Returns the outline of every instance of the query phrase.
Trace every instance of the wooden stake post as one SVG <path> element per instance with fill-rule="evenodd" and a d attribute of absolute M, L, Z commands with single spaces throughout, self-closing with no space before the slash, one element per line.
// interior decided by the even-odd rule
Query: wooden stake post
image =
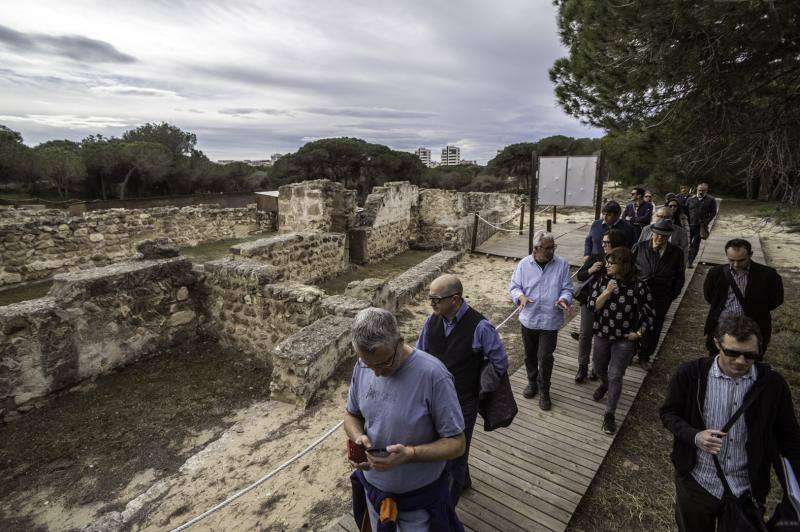
<path fill-rule="evenodd" d="M 538 194 L 539 158 L 537 152 L 532 152 L 532 169 L 530 182 L 529 199 L 529 227 L 528 250 L 529 255 L 533 253 L 533 239 L 535 219 L 535 212 Z"/>

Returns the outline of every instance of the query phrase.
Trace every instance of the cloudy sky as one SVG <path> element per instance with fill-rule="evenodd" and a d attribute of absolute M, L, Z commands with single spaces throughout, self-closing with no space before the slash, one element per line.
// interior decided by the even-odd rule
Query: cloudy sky
<path fill-rule="evenodd" d="M 213 159 L 266 158 L 269 154 L 295 151 L 306 142 L 324 137 L 351 136 L 409 151 L 423 145 L 433 149 L 435 160 L 444 144 L 456 144 L 462 148 L 462 157 L 485 163 L 501 147 L 550 135 L 599 136 L 602 132 L 585 127 L 558 109 L 547 71 L 556 58 L 566 54 L 556 35 L 556 10 L 550 0 L 454 0 L 443 2 L 380 0 L 291 1 L 119 0 L 5 0 L 0 15 L 0 123 L 22 133 L 27 145 L 58 138 L 79 140 L 90 134 L 116 135 L 144 123 L 166 121 L 198 135 L 198 147 Z"/>

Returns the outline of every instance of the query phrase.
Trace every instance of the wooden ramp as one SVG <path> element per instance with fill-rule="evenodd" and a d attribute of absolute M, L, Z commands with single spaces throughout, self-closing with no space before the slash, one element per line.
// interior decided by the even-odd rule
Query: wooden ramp
<path fill-rule="evenodd" d="M 579 320 L 574 319 L 559 332 L 551 385 L 552 411 L 542 412 L 538 407 L 538 396 L 532 399 L 522 398 L 522 391 L 527 382 L 524 365 L 511 376 L 511 382 L 520 411 L 510 427 L 486 433 L 481 430 L 481 418 L 477 423 L 470 451 L 470 470 L 473 483 L 472 488 L 464 493 L 456 509 L 466 529 L 476 531 L 503 531 L 564 530 L 597 472 L 615 438 L 601 432 L 605 402 L 596 403 L 591 397 L 598 383 L 574 384 L 574 376 L 577 370 L 577 343 L 569 334 L 579 329 Z M 618 425 L 622 426 L 647 374 L 633 364 L 627 370 L 616 415 Z M 671 325 L 676 311 L 693 276 L 695 270 L 689 269 L 682 293 L 668 311 L 659 344 L 659 348 Z M 346 514 L 330 525 L 328 529 L 339 532 L 356 530 L 352 515 Z"/>
<path fill-rule="evenodd" d="M 555 236 L 557 247 L 556 254 L 568 261 L 570 265 L 578 267 L 583 266 L 583 249 L 585 237 L 589 228 L 589 224 L 553 224 L 552 231 Z M 520 259 L 528 255 L 528 236 L 526 228 L 524 235 L 505 233 L 494 236 L 475 249 L 475 253 Z"/>

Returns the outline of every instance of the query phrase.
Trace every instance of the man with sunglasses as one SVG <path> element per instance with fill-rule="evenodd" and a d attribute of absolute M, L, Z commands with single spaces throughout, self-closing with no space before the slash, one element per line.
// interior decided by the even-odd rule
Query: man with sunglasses
<path fill-rule="evenodd" d="M 464 454 L 447 463 L 452 477 L 451 498 L 456 506 L 463 490 L 471 486 L 468 464 L 469 449 L 472 435 L 478 412 L 481 373 L 484 359 L 488 359 L 498 377 L 504 375 L 508 369 L 508 357 L 503 345 L 493 325 L 463 299 L 463 286 L 457 276 L 446 274 L 435 279 L 430 285 L 429 296 L 433 312 L 426 320 L 416 345 L 418 349 L 429 353 L 441 360 L 454 377 L 456 390 L 465 425 L 466 450 Z"/>
<path fill-rule="evenodd" d="M 766 352 L 772 333 L 771 312 L 783 304 L 784 294 L 782 278 L 776 269 L 752 261 L 752 247 L 749 241 L 737 238 L 728 241 L 725 245 L 725 252 L 728 263 L 713 267 L 708 273 L 704 282 L 704 296 L 710 306 L 704 329 L 706 336 L 706 346 L 711 356 L 718 353 L 713 337 L 713 332 L 719 320 L 723 317 L 731 315 L 745 315 L 756 321 L 762 333 L 762 342 L 761 351 Z"/>
<path fill-rule="evenodd" d="M 717 457 L 726 480 L 734 496 L 744 499 L 752 497 L 762 513 L 770 487 L 770 469 L 780 454 L 789 460 L 796 475 L 800 473 L 800 429 L 795 414 L 790 391 L 785 379 L 767 364 L 762 363 L 761 334 L 757 324 L 747 316 L 729 316 L 720 321 L 714 341 L 722 354 L 682 364 L 672 378 L 660 414 L 663 424 L 675 436 L 671 458 L 676 471 L 676 520 L 680 531 L 715 530 L 716 521 L 722 507 L 724 488 L 712 457 Z M 721 431 L 738 409 L 754 395 L 754 399 L 726 433 Z"/>
<path fill-rule="evenodd" d="M 621 217 L 633 225 L 635 232 L 635 240 L 637 240 L 641 232 L 642 228 L 650 224 L 653 212 L 653 203 L 644 200 L 645 190 L 640 187 L 633 187 L 630 192 L 631 201 L 626 206 Z"/>
<path fill-rule="evenodd" d="M 394 315 L 383 309 L 371 307 L 357 313 L 352 326 L 352 343 L 358 359 L 353 371 L 344 420 L 344 428 L 348 439 L 367 448 L 367 462 L 351 463 L 356 470 L 352 476 L 354 516 L 360 527 L 368 514 L 373 530 L 377 530 L 378 514 L 397 512 L 396 523 L 399 530 L 463 530 L 456 516 L 449 492 L 449 477 L 445 471 L 446 462 L 463 454 L 465 448 L 464 425 L 452 375 L 438 359 L 405 343 L 399 332 Z M 370 448 L 386 448 L 385 456 L 369 453 Z"/>

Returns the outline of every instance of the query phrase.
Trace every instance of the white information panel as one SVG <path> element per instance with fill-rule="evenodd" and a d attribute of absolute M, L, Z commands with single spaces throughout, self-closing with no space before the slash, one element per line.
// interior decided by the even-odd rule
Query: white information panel
<path fill-rule="evenodd" d="M 537 205 L 589 207 L 593 206 L 595 201 L 595 188 L 597 156 L 572 156 L 568 157 L 539 157 L 539 180 Z"/>
<path fill-rule="evenodd" d="M 565 188 L 567 168 L 567 157 L 539 157 L 539 173 L 537 203 L 539 205 L 546 205 L 563 206 L 565 197 Z"/>
<path fill-rule="evenodd" d="M 595 186 L 598 156 L 569 156 L 568 161 L 565 206 L 571 206 L 592 207 L 595 203 Z"/>

